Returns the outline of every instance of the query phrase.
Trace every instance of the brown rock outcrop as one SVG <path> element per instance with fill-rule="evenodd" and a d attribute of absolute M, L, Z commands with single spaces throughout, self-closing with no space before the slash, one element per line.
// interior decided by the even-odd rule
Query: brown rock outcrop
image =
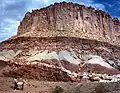
<path fill-rule="evenodd" d="M 85 66 L 80 70 L 84 72 L 90 71 L 96 73 L 107 74 L 111 75 L 120 74 L 120 71 L 116 69 L 112 68 L 114 69 L 104 67 L 98 64 L 85 64 Z"/>
<path fill-rule="evenodd" d="M 93 8 L 82 5 L 71 3 L 61 2 L 63 3 L 56 3 L 45 8 L 42 8 L 38 10 L 34 10 L 30 13 L 31 12 L 26 13 L 26 14 L 23 20 L 18 28 L 18 32 L 17 35 L 24 36 L 29 36 L 34 37 L 38 36 L 39 37 L 43 36 L 45 37 L 50 36 L 48 37 L 64 36 L 79 37 L 81 38 L 94 39 L 107 42 L 116 42 L 118 43 L 120 39 L 120 32 L 119 34 L 120 28 L 120 23 L 118 19 L 117 18 L 113 18 L 108 14 L 100 10 L 96 10 Z"/>
<path fill-rule="evenodd" d="M 32 66 L 28 65 L 21 65 L 13 64 L 9 64 L 9 65 L 5 67 L 2 71 L 2 74 L 9 77 L 19 77 L 17 78 L 22 77 L 20 78 L 35 79 L 39 80 L 43 81 L 41 80 L 54 81 L 64 81 L 64 82 L 68 81 L 72 81 L 72 79 L 68 76 L 66 72 L 65 72 L 60 69 L 56 68 L 52 68 L 42 65 L 36 66 L 38 65 L 30 65 Z"/>
<path fill-rule="evenodd" d="M 81 52 L 81 54 L 87 54 L 91 53 L 95 55 L 98 55 L 104 58 L 115 59 L 119 59 L 120 57 L 120 47 L 118 46 L 112 45 L 108 43 L 104 42 L 97 41 L 95 40 L 85 39 L 70 37 L 46 37 L 48 38 L 44 37 L 40 38 L 36 37 L 20 37 L 15 39 L 4 41 L 4 42 L 0 44 L 0 51 L 7 49 L 8 50 L 12 50 L 16 51 L 19 50 L 23 50 L 22 55 L 22 56 L 26 56 L 28 51 L 33 49 L 34 50 L 44 51 L 45 50 L 53 51 L 68 50 L 72 49 L 76 51 L 77 52 Z"/>

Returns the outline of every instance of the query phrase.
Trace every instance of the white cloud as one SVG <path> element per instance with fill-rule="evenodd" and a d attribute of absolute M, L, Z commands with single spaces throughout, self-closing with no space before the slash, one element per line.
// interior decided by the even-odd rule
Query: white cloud
<path fill-rule="evenodd" d="M 48 0 L 44 0 L 44 3 L 47 4 L 48 2 Z"/>
<path fill-rule="evenodd" d="M 2 38 L 4 40 L 8 39 L 9 37 L 16 34 L 17 28 L 19 24 L 19 21 L 11 19 L 5 19 L 3 23 L 1 25 L 1 29 L 0 27 L 1 34 L 0 32 L 1 35 L 0 40 Z"/>
<path fill-rule="evenodd" d="M 102 4 L 96 3 L 94 4 L 90 4 L 91 6 L 96 8 L 97 9 L 106 11 L 105 10 L 105 6 Z"/>

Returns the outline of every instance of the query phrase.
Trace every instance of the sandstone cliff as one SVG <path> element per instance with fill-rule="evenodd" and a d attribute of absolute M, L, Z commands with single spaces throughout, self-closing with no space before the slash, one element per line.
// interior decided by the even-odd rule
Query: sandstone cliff
<path fill-rule="evenodd" d="M 108 14 L 100 10 L 95 10 L 94 8 L 90 7 L 85 7 L 87 6 L 71 3 L 61 2 L 63 3 L 56 3 L 45 8 L 42 8 L 38 10 L 34 10 L 30 13 L 31 12 L 26 13 L 26 14 L 23 20 L 18 28 L 18 32 L 17 35 L 20 36 L 30 36 L 37 37 L 35 36 L 42 37 L 47 37 L 47 36 L 51 37 L 62 36 L 77 37 L 91 39 L 95 39 L 101 41 L 113 43 L 113 42 L 118 43 L 120 39 L 120 32 L 119 34 L 120 28 L 120 23 L 118 19 L 117 18 L 113 18 Z"/>

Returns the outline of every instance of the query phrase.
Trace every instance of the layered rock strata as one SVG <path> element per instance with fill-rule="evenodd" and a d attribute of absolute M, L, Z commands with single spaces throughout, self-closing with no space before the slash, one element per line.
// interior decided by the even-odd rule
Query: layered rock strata
<path fill-rule="evenodd" d="M 111 75 L 120 73 L 120 47 L 118 46 L 119 42 L 119 38 L 120 22 L 115 17 L 114 19 L 108 14 L 100 10 L 96 10 L 93 8 L 71 3 L 61 2 L 63 3 L 56 3 L 45 8 L 41 8 L 41 9 L 26 13 L 25 17 L 18 28 L 18 32 L 17 35 L 12 37 L 4 42 L 0 43 L 0 61 L 10 63 L 4 69 L 0 70 L 0 75 L 3 75 L 15 77 L 15 76 L 19 77 L 42 80 L 59 81 L 80 81 L 81 76 L 78 76 L 84 72 L 94 71 L 93 73 L 111 74 Z"/>
<path fill-rule="evenodd" d="M 115 68 L 119 69 L 119 50 L 120 48 L 117 46 L 111 45 L 105 42 L 100 42 L 95 40 L 91 40 L 83 39 L 72 37 L 51 37 L 47 38 L 45 37 L 41 38 L 35 37 L 23 37 L 25 38 L 19 37 L 20 38 L 10 40 L 3 42 L 0 46 L 0 58 L 5 57 L 7 61 L 9 59 L 10 62 L 19 64 L 23 65 L 25 64 L 29 64 L 29 62 L 34 64 L 34 62 L 39 63 L 43 63 L 59 67 L 64 67 L 65 69 L 70 71 L 73 72 L 77 71 L 78 73 L 79 65 L 83 60 L 84 64 L 86 62 L 89 62 L 85 64 L 98 64 L 108 69 L 108 70 L 104 72 L 109 72 L 107 71 L 110 69 L 115 69 Z M 114 73 L 119 73 L 119 71 L 117 71 L 113 70 Z M 100 71 L 100 70 L 102 67 L 97 71 L 99 72 L 103 72 L 102 70 Z M 8 56 L 8 52 L 9 54 L 14 54 L 14 55 Z M 82 71 L 86 71 L 88 70 L 84 70 Z M 87 68 L 86 66 L 85 69 Z M 4 59 L 3 61 L 5 61 Z M 111 68 L 112 67 L 114 68 Z"/>

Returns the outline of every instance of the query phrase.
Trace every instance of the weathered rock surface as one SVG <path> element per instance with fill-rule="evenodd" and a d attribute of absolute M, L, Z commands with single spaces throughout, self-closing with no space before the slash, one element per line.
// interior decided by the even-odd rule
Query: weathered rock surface
<path fill-rule="evenodd" d="M 14 58 L 16 56 L 23 51 L 20 50 L 15 53 L 15 51 L 11 50 L 4 50 L 0 52 L 0 60 L 6 61 L 7 62 Z"/>
<path fill-rule="evenodd" d="M 112 18 L 109 14 L 104 12 L 105 11 L 98 10 L 94 10 L 96 9 L 89 7 L 85 7 L 87 6 L 71 3 L 67 3 L 64 2 L 60 3 L 56 3 L 45 8 L 37 9 L 39 10 L 34 10 L 30 13 L 31 12 L 26 13 L 26 14 L 23 20 L 18 28 L 18 32 L 17 35 L 20 36 L 24 36 L 37 37 L 35 36 L 42 37 L 54 37 L 59 36 L 76 37 L 83 38 L 100 40 L 101 41 L 115 43 L 119 43 L 120 37 L 120 32 L 119 34 L 120 28 L 120 23 L 118 19 L 116 18 Z"/>
<path fill-rule="evenodd" d="M 118 19 L 114 19 L 108 14 L 102 11 L 96 10 L 93 8 L 71 3 L 67 3 L 63 2 L 64 3 L 56 3 L 45 8 L 39 10 L 35 10 L 31 13 L 27 13 L 24 18 L 19 27 L 18 26 L 18 31 L 17 35 L 12 37 L 4 42 L 0 43 L 0 60 L 8 62 L 9 60 L 9 65 L 0 71 L 0 74 L 3 74 L 7 76 L 29 78 L 41 80 L 64 81 L 79 81 L 78 74 L 84 72 L 92 71 L 95 73 L 120 74 L 120 48 L 118 44 L 119 42 L 119 37 L 120 23 Z"/>
<path fill-rule="evenodd" d="M 66 79 L 69 81 L 80 81 L 76 79 L 79 72 L 86 72 L 90 70 L 94 72 L 95 73 L 105 73 L 113 75 L 114 74 L 120 74 L 119 68 L 120 67 L 116 65 L 119 63 L 119 50 L 120 50 L 118 46 L 116 46 L 109 44 L 105 42 L 101 42 L 94 40 L 90 40 L 77 38 L 69 37 L 56 37 L 49 38 L 47 39 L 46 37 L 42 38 L 34 37 L 21 37 L 19 38 L 8 40 L 0 44 L 0 50 L 2 54 L 5 51 L 7 53 L 12 50 L 15 54 L 17 56 L 12 56 L 14 57 L 10 60 L 10 64 L 13 63 L 17 64 L 18 66 L 21 65 L 22 67 L 15 69 L 11 70 L 12 67 L 13 69 L 13 66 L 8 68 L 6 71 L 8 71 L 9 72 L 4 72 L 5 70 L 3 69 L 4 76 L 5 75 L 10 76 L 14 76 L 14 72 L 16 76 L 21 77 L 37 79 L 41 80 L 55 80 L 56 76 L 55 77 L 54 79 L 52 78 L 46 78 L 46 76 L 43 78 L 38 70 L 37 71 L 37 77 L 35 73 L 32 74 L 27 74 L 31 68 L 32 70 L 30 73 L 33 71 L 35 72 L 36 70 L 31 67 L 30 69 L 30 65 L 45 65 L 48 70 L 46 70 L 49 74 L 49 69 L 53 69 L 54 70 L 58 69 L 67 75 L 70 79 Z M 85 64 L 80 70 L 79 64 L 81 64 L 82 62 Z M 112 60 L 113 62 L 116 66 L 113 66 L 112 62 L 110 63 L 108 62 Z M 62 74 L 63 76 L 63 81 L 66 80 L 64 76 L 64 74 Z M 29 68 L 25 69 L 24 65 L 28 67 Z M 22 74 L 24 70 L 25 72 L 26 73 Z M 62 81 L 62 78 L 58 80 Z M 22 68 L 23 66 L 25 70 L 22 69 Z M 118 60 L 117 62 L 116 64 L 116 60 Z"/>
<path fill-rule="evenodd" d="M 2 74 L 4 74 L 6 76 L 12 77 L 16 77 L 20 78 L 19 77 L 23 78 L 34 79 L 40 80 L 43 81 L 41 80 L 54 81 L 64 81 L 64 82 L 68 81 L 72 81 L 71 79 L 67 74 L 67 73 L 58 68 L 53 68 L 42 65 L 36 66 L 38 65 L 31 65 L 33 66 L 27 65 L 22 66 L 24 65 L 9 64 L 11 65 L 8 65 L 8 67 L 4 68 L 2 72 Z"/>
<path fill-rule="evenodd" d="M 85 64 L 83 68 L 81 70 L 82 72 L 91 71 L 95 73 L 96 73 L 106 74 L 104 73 L 112 75 L 116 74 L 120 74 L 120 71 L 116 69 L 112 68 L 108 68 L 104 66 L 97 64 L 92 64 L 88 63 L 86 64 Z"/>
<path fill-rule="evenodd" d="M 5 41 L 4 42 L 0 44 L 0 51 L 2 51 L 6 49 L 9 50 L 13 50 L 15 51 L 22 50 L 22 52 L 21 57 L 22 55 L 24 56 L 35 55 L 38 51 L 42 51 L 40 52 L 47 50 L 51 51 L 55 51 L 58 52 L 56 51 L 66 50 L 70 51 L 73 50 L 80 55 L 79 57 L 81 57 L 81 55 L 79 54 L 91 54 L 100 56 L 105 59 L 117 60 L 115 61 L 119 60 L 120 56 L 120 47 L 118 46 L 112 45 L 108 43 L 104 42 L 96 41 L 97 40 L 84 39 L 72 37 L 47 37 L 49 38 L 43 37 L 40 38 L 36 37 L 20 37 L 18 38 Z M 33 54 L 32 51 L 35 51 Z"/>

